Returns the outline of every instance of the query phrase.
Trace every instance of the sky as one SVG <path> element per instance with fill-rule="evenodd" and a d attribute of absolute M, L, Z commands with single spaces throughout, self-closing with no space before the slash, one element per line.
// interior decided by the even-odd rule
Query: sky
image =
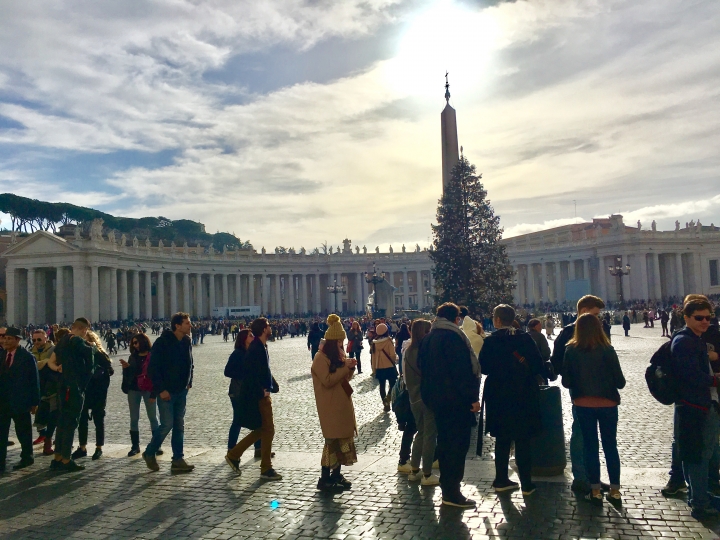
<path fill-rule="evenodd" d="M 229 231 L 261 248 L 339 245 L 345 237 L 369 249 L 429 244 L 441 187 L 440 121 L 447 70 L 463 153 L 480 173 L 506 237 L 616 213 L 624 214 L 627 224 L 658 222 L 658 229 L 673 229 L 675 220 L 720 224 L 720 3 L 715 0 L 461 0 L 270 0 L 44 1 L 3 0 L 0 21 L 0 177 L 0 190 L 49 201 L 66 201 L 129 217 L 156 216 L 203 221 L 208 232 Z"/>

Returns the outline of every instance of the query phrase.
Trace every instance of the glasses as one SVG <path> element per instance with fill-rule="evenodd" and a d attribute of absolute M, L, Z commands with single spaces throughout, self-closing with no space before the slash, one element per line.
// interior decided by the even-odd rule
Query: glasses
<path fill-rule="evenodd" d="M 710 322 L 712 318 L 712 316 L 706 316 L 694 315 L 693 317 L 695 320 L 696 321 L 700 322 L 704 320 Z"/>

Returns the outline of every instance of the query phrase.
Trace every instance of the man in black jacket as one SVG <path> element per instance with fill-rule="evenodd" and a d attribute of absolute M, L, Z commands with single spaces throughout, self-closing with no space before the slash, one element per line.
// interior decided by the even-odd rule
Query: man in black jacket
<path fill-rule="evenodd" d="M 171 316 L 171 330 L 166 329 L 155 341 L 151 350 L 148 373 L 153 385 L 153 392 L 159 397 L 158 404 L 160 424 L 153 434 L 150 442 L 142 455 L 149 469 L 153 471 L 159 471 L 156 455 L 168 433 L 172 430 L 171 445 L 173 451 L 171 473 L 183 473 L 192 471 L 195 467 L 184 460 L 183 444 L 184 440 L 184 420 L 188 390 L 192 387 L 193 369 L 192 343 L 190 337 L 192 325 L 189 314 L 180 312 Z"/>
<path fill-rule="evenodd" d="M 418 360 L 422 374 L 421 387 L 422 400 L 434 413 L 438 430 L 437 451 L 440 468 L 440 480 L 443 504 L 465 508 L 475 507 L 475 502 L 463 496 L 459 488 L 464 474 L 466 456 L 469 448 L 471 429 L 475 422 L 475 413 L 479 412 L 480 369 L 478 361 L 467 338 L 460 329 L 460 310 L 456 304 L 446 303 L 438 307 L 436 319 L 429 334 L 421 342 Z"/>
<path fill-rule="evenodd" d="M 21 338 L 21 333 L 19 329 L 10 327 L 6 329 L 2 345 L 4 350 L 0 354 L 0 473 L 5 472 L 6 465 L 7 445 L 11 420 L 15 425 L 15 429 L 22 448 L 20 462 L 13 467 L 14 471 L 34 464 L 33 451 L 31 414 L 35 414 L 40 400 L 39 377 L 35 357 L 19 345 Z"/>

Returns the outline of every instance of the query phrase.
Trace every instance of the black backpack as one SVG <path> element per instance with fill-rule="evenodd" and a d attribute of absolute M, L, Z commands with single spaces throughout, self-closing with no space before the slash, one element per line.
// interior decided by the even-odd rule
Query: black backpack
<path fill-rule="evenodd" d="M 672 369 L 671 341 L 667 341 L 654 353 L 646 370 L 645 377 L 648 388 L 653 397 L 659 402 L 665 405 L 669 405 L 673 404 L 679 400 L 678 384 Z"/>

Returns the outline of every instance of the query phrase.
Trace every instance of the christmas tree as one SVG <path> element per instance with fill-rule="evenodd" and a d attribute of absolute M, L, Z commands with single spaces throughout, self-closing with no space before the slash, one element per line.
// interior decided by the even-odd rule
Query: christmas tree
<path fill-rule="evenodd" d="M 432 225 L 434 239 L 429 254 L 434 263 L 433 274 L 437 292 L 435 299 L 436 303 L 453 302 L 459 305 L 465 305 L 474 316 L 487 313 L 500 303 L 512 303 L 512 270 L 504 246 L 500 244 L 502 229 L 492 207 L 487 199 L 487 193 L 481 182 L 482 175 L 477 175 L 475 167 L 462 155 L 453 170 L 452 180 L 446 188 L 437 210 L 437 225 Z"/>

